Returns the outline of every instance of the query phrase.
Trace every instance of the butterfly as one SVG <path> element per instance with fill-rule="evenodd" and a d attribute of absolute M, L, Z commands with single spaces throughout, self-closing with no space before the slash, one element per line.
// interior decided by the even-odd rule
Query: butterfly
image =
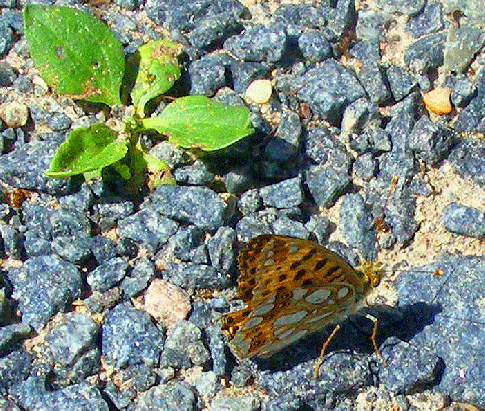
<path fill-rule="evenodd" d="M 268 358 L 285 347 L 331 323 L 338 323 L 365 304 L 365 297 L 369 290 L 379 284 L 382 271 L 370 264 L 364 264 L 361 271 L 354 268 L 341 257 L 319 244 L 307 240 L 280 235 L 260 235 L 250 241 L 238 256 L 240 275 L 235 299 L 240 299 L 247 305 L 243 309 L 221 316 L 222 329 L 234 354 L 239 358 Z M 327 340 L 324 348 L 331 341 Z"/>

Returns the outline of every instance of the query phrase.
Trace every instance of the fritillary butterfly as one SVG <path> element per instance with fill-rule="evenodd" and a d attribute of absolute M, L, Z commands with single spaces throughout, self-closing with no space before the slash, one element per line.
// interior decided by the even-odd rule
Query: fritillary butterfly
<path fill-rule="evenodd" d="M 319 244 L 306 240 L 279 235 L 261 235 L 251 240 L 239 254 L 238 261 L 241 273 L 235 298 L 240 299 L 247 305 L 244 309 L 226 314 L 221 318 L 223 330 L 235 355 L 240 358 L 248 358 L 252 357 L 267 358 L 297 340 L 318 330 L 331 323 L 337 323 L 360 308 L 368 291 L 379 284 L 381 272 L 370 264 L 365 264 L 360 271 L 355 269 L 342 258 Z M 322 355 L 329 341 L 329 339 L 322 350 Z"/>

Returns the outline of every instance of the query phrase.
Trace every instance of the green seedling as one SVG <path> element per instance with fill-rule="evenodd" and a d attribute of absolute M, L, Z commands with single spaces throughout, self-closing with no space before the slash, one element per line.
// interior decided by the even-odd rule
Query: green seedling
<path fill-rule="evenodd" d="M 55 92 L 75 98 L 112 106 L 122 103 L 121 94 L 131 96 L 135 115 L 125 120 L 124 131 L 120 135 L 106 125 L 96 124 L 90 127 L 71 131 L 56 153 L 46 174 L 50 177 L 68 177 L 82 173 L 87 178 L 101 175 L 102 168 L 113 167 L 134 189 L 143 183 L 141 177 L 145 172 L 165 174 L 160 183 L 173 183 L 169 168 L 161 161 L 150 156 L 142 150 L 139 140 L 141 134 L 150 130 L 166 135 L 170 141 L 184 148 L 206 151 L 220 150 L 253 133 L 249 118 L 249 110 L 243 106 L 231 106 L 213 101 L 203 96 L 188 96 L 177 99 L 163 110 L 159 116 L 146 118 L 147 104 L 169 90 L 181 75 L 178 57 L 181 52 L 181 45 L 164 40 L 150 42 L 139 48 L 136 54 L 125 62 L 122 46 L 110 30 L 92 16 L 76 9 L 54 6 L 26 5 L 23 12 L 25 33 L 34 63 L 44 80 Z"/>

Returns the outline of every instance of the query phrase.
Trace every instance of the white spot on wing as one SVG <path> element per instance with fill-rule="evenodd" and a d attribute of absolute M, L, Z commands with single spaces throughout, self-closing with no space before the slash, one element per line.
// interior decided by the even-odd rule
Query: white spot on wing
<path fill-rule="evenodd" d="M 306 301 L 312 304 L 319 304 L 327 300 L 331 294 L 330 290 L 324 289 L 322 288 L 317 290 L 305 298 Z"/>
<path fill-rule="evenodd" d="M 294 324 L 298 322 L 306 316 L 307 316 L 307 312 L 303 310 L 302 311 L 277 318 L 274 322 L 274 326 L 289 325 Z"/>
<path fill-rule="evenodd" d="M 307 319 L 306 322 L 306 323 L 310 323 L 309 324 L 318 322 L 332 315 L 333 314 L 330 310 L 329 312 L 327 312 L 317 316 L 313 316 Z"/>
<path fill-rule="evenodd" d="M 337 295 L 338 299 L 341 299 L 345 297 L 349 294 L 349 289 L 346 287 L 341 287 L 338 292 Z"/>
<path fill-rule="evenodd" d="M 264 305 L 261 306 L 254 310 L 252 314 L 256 316 L 264 315 L 265 314 L 272 310 L 274 307 L 274 303 L 275 297 L 273 296 L 272 298 L 266 301 Z"/>
<path fill-rule="evenodd" d="M 242 329 L 248 329 L 258 325 L 259 324 L 263 321 L 263 318 L 261 317 L 254 317 L 245 322 L 244 327 L 243 325 Z"/>
<path fill-rule="evenodd" d="M 308 290 L 301 288 L 295 288 L 293 291 L 293 295 L 292 300 L 294 301 L 299 300 L 306 294 Z"/>

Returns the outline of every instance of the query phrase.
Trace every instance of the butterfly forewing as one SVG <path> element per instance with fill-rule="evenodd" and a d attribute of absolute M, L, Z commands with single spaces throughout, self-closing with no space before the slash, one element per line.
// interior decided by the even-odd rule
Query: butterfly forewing
<path fill-rule="evenodd" d="M 337 321 L 351 312 L 368 288 L 369 284 L 342 258 L 318 244 L 305 240 L 285 236 L 263 235 L 251 240 L 239 256 L 239 264 L 241 272 L 238 288 L 237 297 L 248 303 L 245 309 L 222 316 L 223 330 L 227 334 L 235 354 L 242 358 L 255 356 L 267 357 L 304 336 L 320 329 L 327 324 Z"/>

